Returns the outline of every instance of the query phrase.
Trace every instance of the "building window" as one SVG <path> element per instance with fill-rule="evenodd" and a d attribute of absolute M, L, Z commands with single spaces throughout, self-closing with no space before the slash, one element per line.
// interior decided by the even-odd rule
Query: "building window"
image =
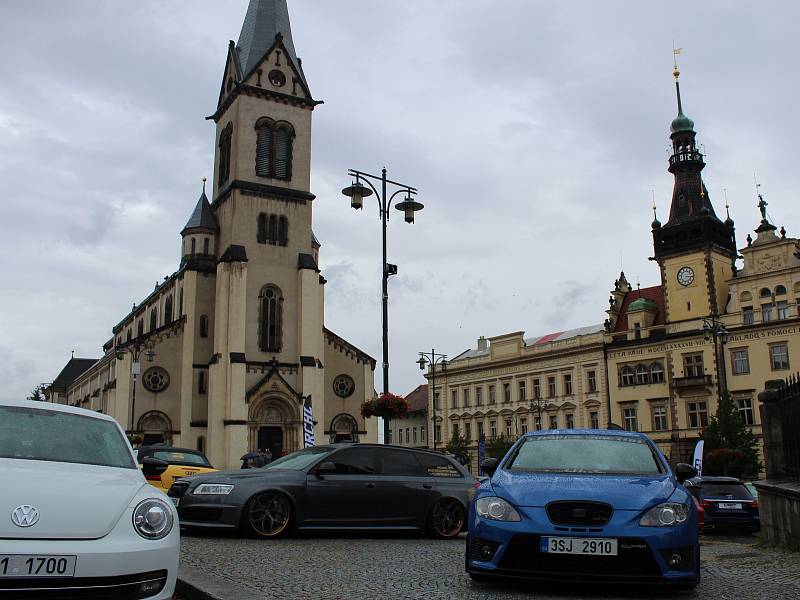
<path fill-rule="evenodd" d="M 458 408 L 458 390 L 451 390 L 451 408 Z"/>
<path fill-rule="evenodd" d="M 637 340 L 641 339 L 641 324 L 637 322 L 634 326 L 634 336 L 636 340 Z"/>
<path fill-rule="evenodd" d="M 747 425 L 754 425 L 754 415 L 752 403 L 752 398 L 738 398 L 736 402 L 739 412 L 743 422 Z"/>
<path fill-rule="evenodd" d="M 438 425 L 435 425 L 434 438 L 436 442 L 440 443 L 442 440 L 442 436 L 441 425 L 436 424 Z"/>
<path fill-rule="evenodd" d="M 256 174 L 260 176 L 289 181 L 291 178 L 292 143 L 294 135 L 294 131 L 290 124 L 285 122 L 275 122 L 267 118 L 261 118 L 256 123 L 255 127 L 257 131 L 256 148 Z"/>
<path fill-rule="evenodd" d="M 278 220 L 277 243 L 282 246 L 287 246 L 288 242 L 288 220 L 286 216 L 280 216 Z"/>
<path fill-rule="evenodd" d="M 467 441 L 471 441 L 472 440 L 472 436 L 471 423 L 467 422 L 466 424 L 465 422 L 465 437 Z"/>
<path fill-rule="evenodd" d="M 648 370 L 646 366 L 639 364 L 641 365 L 637 365 L 635 372 L 635 380 L 637 385 L 642 385 L 648 383 Z"/>
<path fill-rule="evenodd" d="M 524 418 L 520 420 L 521 430 L 524 435 L 528 432 L 528 428 L 527 419 Z"/>
<path fill-rule="evenodd" d="M 283 299 L 280 291 L 277 287 L 270 285 L 266 285 L 261 291 L 259 296 L 261 313 L 260 318 L 260 347 L 263 352 L 280 352 L 282 345 L 282 311 Z"/>
<path fill-rule="evenodd" d="M 574 428 L 574 415 L 570 413 L 566 415 L 566 423 L 567 429 L 570 429 Z"/>
<path fill-rule="evenodd" d="M 171 295 L 165 299 L 164 318 L 165 324 L 170 324 L 173 320 L 173 301 Z"/>
<path fill-rule="evenodd" d="M 196 253 L 196 240 L 193 236 L 190 240 L 190 253 L 193 257 Z"/>
<path fill-rule="evenodd" d="M 196 447 L 197 451 L 203 454 L 205 453 L 205 439 L 203 436 L 199 436 L 197 439 Z"/>
<path fill-rule="evenodd" d="M 424 426 L 420 426 L 420 439 L 421 443 L 425 443 L 426 441 L 426 427 Z"/>
<path fill-rule="evenodd" d="M 776 302 L 776 311 L 778 320 L 788 319 L 789 314 L 788 301 L 784 300 Z"/>
<path fill-rule="evenodd" d="M 464 388 L 463 391 L 463 406 L 465 407 L 469 407 L 470 405 L 470 392 L 469 388 Z"/>
<path fill-rule="evenodd" d="M 761 304 L 762 322 L 769 322 L 773 320 L 773 316 L 772 312 L 773 306 L 772 304 Z"/>
<path fill-rule="evenodd" d="M 476 406 L 482 406 L 483 402 L 482 395 L 482 390 L 483 390 L 482 386 L 480 386 L 476 388 Z"/>
<path fill-rule="evenodd" d="M 692 428 L 705 427 L 708 423 L 707 405 L 705 401 L 700 401 L 698 402 L 688 402 L 688 408 L 689 426 Z"/>
<path fill-rule="evenodd" d="M 594 411 L 590 412 L 590 418 L 591 428 L 594 429 L 599 429 L 599 414 L 597 411 Z"/>
<path fill-rule="evenodd" d="M 434 395 L 434 401 L 433 399 L 434 405 L 434 411 L 436 411 L 440 410 L 440 392 L 436 391 Z"/>
<path fill-rule="evenodd" d="M 650 381 L 655 384 L 664 382 L 664 369 L 660 363 L 653 363 L 650 368 Z"/>
<path fill-rule="evenodd" d="M 743 322 L 744 325 L 750 325 L 754 324 L 755 320 L 754 315 L 754 311 L 752 306 L 742 308 Z"/>
<path fill-rule="evenodd" d="M 267 120 L 262 120 L 260 128 L 257 123 L 256 164 L 256 174 L 265 177 L 271 177 L 272 170 L 273 131 L 271 122 Z"/>
<path fill-rule="evenodd" d="M 700 377 L 704 375 L 703 356 L 702 354 L 689 354 L 683 356 L 684 362 L 684 373 L 685 377 Z"/>
<path fill-rule="evenodd" d="M 782 285 L 778 285 L 775 289 L 775 295 L 778 296 L 785 295 L 787 292 L 786 287 Z"/>
<path fill-rule="evenodd" d="M 199 318 L 199 336 L 202 338 L 208 338 L 208 317 L 205 315 L 201 315 Z"/>
<path fill-rule="evenodd" d="M 150 313 L 150 331 L 154 331 L 157 327 L 158 323 L 157 314 L 157 309 L 153 308 Z"/>
<path fill-rule="evenodd" d="M 484 424 L 481 420 L 477 425 L 477 429 L 478 437 L 480 440 L 484 435 Z"/>
<path fill-rule="evenodd" d="M 506 418 L 508 419 L 505 419 L 505 433 L 506 437 L 510 437 L 513 435 L 512 426 L 512 421 L 510 418 Z"/>
<path fill-rule="evenodd" d="M 203 251 L 205 255 L 209 255 L 210 253 L 210 242 L 209 238 L 205 237 L 203 240 Z"/>
<path fill-rule="evenodd" d="M 511 401 L 511 397 L 510 384 L 508 383 L 504 383 L 503 385 L 504 403 L 510 403 Z"/>
<path fill-rule="evenodd" d="M 221 188 L 226 183 L 230 175 L 231 151 L 232 129 L 232 123 L 229 122 L 222 131 L 220 135 L 219 144 L 218 186 L 216 187 Z"/>
<path fill-rule="evenodd" d="M 207 390 L 206 389 L 206 381 L 205 372 L 201 371 L 198 374 L 198 394 L 205 394 Z"/>
<path fill-rule="evenodd" d="M 789 365 L 788 348 L 786 344 L 777 344 L 770 347 L 770 354 L 772 370 L 784 370 L 789 369 Z"/>
<path fill-rule="evenodd" d="M 596 392 L 597 390 L 596 372 L 593 370 L 587 371 L 587 383 L 589 392 Z"/>
<path fill-rule="evenodd" d="M 624 429 L 627 431 L 638 431 L 637 409 L 632 407 L 630 408 L 623 408 L 623 417 Z"/>
<path fill-rule="evenodd" d="M 663 431 L 667 430 L 667 416 L 666 407 L 663 405 L 657 405 L 652 407 L 653 425 L 654 431 Z"/>
<path fill-rule="evenodd" d="M 405 431 L 405 440 L 406 444 L 410 443 L 410 428 L 406 428 Z"/>
<path fill-rule="evenodd" d="M 417 427 L 413 427 L 413 441 L 416 445 L 417 441 L 417 436 L 418 432 L 417 431 Z"/>
<path fill-rule="evenodd" d="M 497 436 L 497 432 L 496 421 L 492 420 L 491 422 L 490 420 L 490 433 L 491 439 L 495 439 Z"/>
<path fill-rule="evenodd" d="M 542 430 L 542 421 L 540 416 L 535 416 L 534 419 L 534 426 L 536 431 L 538 431 Z"/>
<path fill-rule="evenodd" d="M 143 336 L 144 332 L 144 324 L 143 319 L 139 319 L 138 323 L 137 324 L 137 337 L 139 337 Z"/>
<path fill-rule="evenodd" d="M 261 244 L 267 244 L 267 215 L 264 213 L 260 213 L 257 219 L 257 242 Z"/>
<path fill-rule="evenodd" d="M 548 398 L 552 398 L 556 396 L 556 376 L 550 376 L 547 378 L 548 392 Z"/>
<path fill-rule="evenodd" d="M 767 288 L 762 288 L 759 293 L 760 298 L 770 298 L 772 295 L 771 289 Z"/>
<path fill-rule="evenodd" d="M 748 351 L 745 349 L 740 350 L 733 350 L 731 353 L 733 369 L 733 375 L 746 374 L 750 372 Z"/>
<path fill-rule="evenodd" d="M 489 389 L 489 399 L 488 403 L 491 404 L 496 404 L 496 395 L 495 386 L 490 384 Z"/>
<path fill-rule="evenodd" d="M 523 403 L 526 399 L 526 385 L 524 381 L 520 381 L 518 385 L 518 401 Z"/>
<path fill-rule="evenodd" d="M 572 387 L 572 378 L 571 374 L 565 374 L 563 377 L 564 390 L 564 394 L 568 396 L 572 395 L 573 392 Z"/>
<path fill-rule="evenodd" d="M 392 444 L 393 433 L 392 430 L 390 430 L 386 433 L 388 434 L 387 440 L 387 444 Z"/>
<path fill-rule="evenodd" d="M 627 386 L 634 385 L 634 372 L 632 368 L 628 366 L 626 366 L 621 369 L 620 374 L 620 386 Z"/>
<path fill-rule="evenodd" d="M 549 419 L 550 425 L 549 429 L 557 429 L 558 427 L 558 419 L 557 415 L 550 415 Z"/>

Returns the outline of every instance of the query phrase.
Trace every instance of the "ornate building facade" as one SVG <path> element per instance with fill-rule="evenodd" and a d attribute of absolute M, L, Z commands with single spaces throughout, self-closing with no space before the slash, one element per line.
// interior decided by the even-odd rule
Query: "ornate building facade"
<path fill-rule="evenodd" d="M 285 0 L 250 0 L 238 43 L 230 42 L 216 108 L 208 119 L 215 123 L 214 184 L 209 197 L 205 187 L 181 235 L 181 266 L 113 327 L 113 336 L 103 347 L 103 356 L 61 390 L 50 389 L 51 399 L 108 412 L 129 430 L 142 433 L 147 442 L 161 441 L 205 450 L 214 466 L 235 466 L 245 451 L 268 447 L 274 456 L 304 447 L 303 405 L 312 407 L 316 441 L 345 440 L 377 441 L 376 419 L 364 420 L 359 413 L 359 405 L 373 394 L 374 359 L 324 327 L 324 280 L 318 267 L 320 246 L 312 231 L 313 195 L 310 191 L 312 112 L 320 102 L 314 99 L 294 48 Z"/>

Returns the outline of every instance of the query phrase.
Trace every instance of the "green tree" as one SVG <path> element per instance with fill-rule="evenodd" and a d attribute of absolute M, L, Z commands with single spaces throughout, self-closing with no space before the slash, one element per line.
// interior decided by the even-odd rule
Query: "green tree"
<path fill-rule="evenodd" d="M 509 436 L 502 435 L 489 440 L 486 444 L 486 458 L 493 458 L 502 459 L 516 440 L 516 438 Z"/>
<path fill-rule="evenodd" d="M 40 384 L 33 389 L 31 393 L 27 398 L 27 400 L 36 401 L 47 401 L 44 393 L 47 387 L 43 384 Z"/>
<path fill-rule="evenodd" d="M 471 460 L 471 455 L 469 451 L 469 442 L 465 436 L 461 435 L 459 431 L 454 431 L 453 435 L 445 449 L 447 452 L 455 456 L 458 461 L 462 464 L 468 464 Z"/>
<path fill-rule="evenodd" d="M 703 474 L 731 476 L 739 478 L 756 476 L 762 468 L 758 458 L 757 441 L 749 427 L 745 424 L 737 407 L 728 393 L 721 398 L 716 415 L 712 416 L 702 436 L 705 441 L 704 449 Z"/>

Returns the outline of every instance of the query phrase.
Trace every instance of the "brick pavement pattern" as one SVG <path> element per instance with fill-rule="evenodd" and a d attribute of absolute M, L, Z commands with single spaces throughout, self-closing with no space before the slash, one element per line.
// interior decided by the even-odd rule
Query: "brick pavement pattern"
<path fill-rule="evenodd" d="M 800 554 L 760 547 L 756 537 L 701 537 L 702 580 L 697 589 L 691 592 L 622 586 L 583 586 L 530 583 L 516 584 L 503 583 L 497 584 L 475 583 L 463 572 L 465 540 L 443 541 L 412 537 L 301 537 L 269 541 L 183 534 L 181 545 L 181 563 L 205 575 L 251 591 L 261 598 L 322 600 L 423 599 L 427 600 L 472 599 L 627 598 L 680 598 L 754 600 L 800 598 Z"/>

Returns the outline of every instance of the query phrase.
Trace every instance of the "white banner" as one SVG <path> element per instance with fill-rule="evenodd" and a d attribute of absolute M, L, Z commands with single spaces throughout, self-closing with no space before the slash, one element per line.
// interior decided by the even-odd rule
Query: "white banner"
<path fill-rule="evenodd" d="M 698 477 L 702 475 L 703 449 L 704 451 L 704 440 L 699 440 L 697 443 L 694 451 L 693 464 L 692 466 L 696 469 Z"/>

